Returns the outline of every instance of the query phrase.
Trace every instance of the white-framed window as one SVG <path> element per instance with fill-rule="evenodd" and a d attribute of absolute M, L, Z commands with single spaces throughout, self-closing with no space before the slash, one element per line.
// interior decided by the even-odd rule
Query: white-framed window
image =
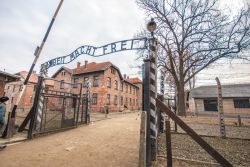
<path fill-rule="evenodd" d="M 110 88 L 111 88 L 111 78 L 109 76 L 107 79 L 107 87 Z"/>
<path fill-rule="evenodd" d="M 98 94 L 97 93 L 93 93 L 92 98 L 92 104 L 95 105 L 97 104 L 98 98 Z"/>

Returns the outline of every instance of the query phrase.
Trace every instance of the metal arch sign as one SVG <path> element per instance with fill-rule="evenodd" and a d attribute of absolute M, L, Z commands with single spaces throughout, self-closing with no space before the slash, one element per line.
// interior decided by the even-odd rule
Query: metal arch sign
<path fill-rule="evenodd" d="M 117 52 L 128 50 L 135 50 L 146 49 L 147 47 L 147 38 L 138 38 L 136 39 L 132 39 L 119 41 L 112 43 L 108 44 L 98 47 L 88 45 L 84 45 L 79 47 L 71 53 L 68 55 L 60 57 L 55 58 L 48 61 L 42 64 L 41 66 L 43 66 L 47 69 L 49 69 L 51 67 L 62 64 L 67 64 L 71 62 L 81 55 L 84 54 L 90 55 L 90 56 L 94 57 L 98 57 Z"/>

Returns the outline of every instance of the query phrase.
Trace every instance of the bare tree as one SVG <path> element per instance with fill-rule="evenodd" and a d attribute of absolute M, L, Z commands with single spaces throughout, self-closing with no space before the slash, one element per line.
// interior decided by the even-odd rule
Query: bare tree
<path fill-rule="evenodd" d="M 163 67 L 172 75 L 176 86 L 177 92 L 178 115 L 186 115 L 185 106 L 185 85 L 199 72 L 210 65 L 212 63 L 222 58 L 244 58 L 240 56 L 240 52 L 245 49 L 249 49 L 250 39 L 250 12 L 249 5 L 241 9 L 238 14 L 232 17 L 219 9 L 219 0 L 137 0 L 137 4 L 146 11 L 146 14 L 150 17 L 154 18 L 158 26 L 155 34 L 159 43 L 159 57 L 158 64 Z"/>

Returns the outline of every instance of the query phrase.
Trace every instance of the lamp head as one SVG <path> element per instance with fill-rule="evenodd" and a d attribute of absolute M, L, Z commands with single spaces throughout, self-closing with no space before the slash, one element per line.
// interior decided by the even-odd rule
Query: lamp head
<path fill-rule="evenodd" d="M 156 23 L 152 17 L 151 20 L 147 25 L 147 30 L 151 33 L 153 33 L 155 31 L 156 27 Z"/>

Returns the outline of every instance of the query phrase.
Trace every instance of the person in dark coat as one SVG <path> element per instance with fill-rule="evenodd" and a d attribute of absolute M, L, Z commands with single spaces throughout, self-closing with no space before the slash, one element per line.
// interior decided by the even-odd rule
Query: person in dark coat
<path fill-rule="evenodd" d="M 1 135 L 4 130 L 5 124 L 5 120 L 6 106 L 5 102 L 9 100 L 10 99 L 6 96 L 2 96 L 4 97 L 0 97 L 0 133 Z M 0 144 L 0 150 L 2 150 L 7 146 L 5 145 Z"/>
<path fill-rule="evenodd" d="M 10 99 L 6 96 L 2 96 L 4 97 L 0 97 L 0 131 L 3 131 L 1 129 L 3 128 L 5 124 L 5 120 L 6 106 L 5 102 L 9 100 Z"/>

